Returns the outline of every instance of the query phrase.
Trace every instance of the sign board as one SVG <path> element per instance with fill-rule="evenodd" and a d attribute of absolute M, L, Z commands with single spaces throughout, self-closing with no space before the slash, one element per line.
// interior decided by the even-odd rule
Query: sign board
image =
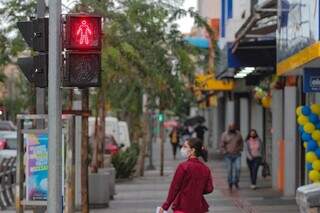
<path fill-rule="evenodd" d="M 43 200 L 47 200 L 48 192 L 48 134 L 27 134 L 26 137 L 25 142 L 27 149 L 26 163 L 27 167 L 26 176 L 26 181 L 27 199 L 28 201 Z"/>
<path fill-rule="evenodd" d="M 306 68 L 304 69 L 303 80 L 303 90 L 305 93 L 310 92 L 320 92 L 320 69 L 318 68 Z"/>

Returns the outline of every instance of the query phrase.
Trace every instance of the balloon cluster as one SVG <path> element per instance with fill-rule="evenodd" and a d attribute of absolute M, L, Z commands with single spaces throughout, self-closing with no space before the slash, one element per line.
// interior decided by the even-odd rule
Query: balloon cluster
<path fill-rule="evenodd" d="M 268 94 L 268 92 L 259 87 L 255 87 L 253 93 L 254 91 L 254 97 L 258 103 L 262 105 L 265 108 L 269 108 L 271 107 L 272 99 L 270 94 Z"/>
<path fill-rule="evenodd" d="M 307 167 L 309 179 L 313 182 L 320 182 L 320 118 L 319 120 L 320 112 L 320 104 L 314 104 L 310 106 L 299 106 L 296 110 L 297 116 L 297 121 L 299 125 L 299 132 L 303 142 L 304 147 L 307 151 L 306 156 Z"/>

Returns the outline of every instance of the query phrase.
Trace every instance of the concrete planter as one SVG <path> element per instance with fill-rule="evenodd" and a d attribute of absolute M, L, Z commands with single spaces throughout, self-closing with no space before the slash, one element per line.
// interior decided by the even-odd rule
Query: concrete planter
<path fill-rule="evenodd" d="M 109 179 L 108 180 L 109 186 L 108 184 L 109 190 L 110 199 L 113 199 L 115 194 L 116 194 L 115 186 L 116 172 L 116 171 L 114 167 L 110 167 L 108 168 L 102 168 L 98 169 L 98 173 L 103 173 L 101 174 L 106 173 L 110 175 L 111 176 L 108 176 Z"/>
<path fill-rule="evenodd" d="M 102 172 L 104 173 L 95 173 L 89 174 L 89 203 L 90 207 L 97 208 L 109 207 L 110 196 L 109 181 L 111 178 L 111 174 L 106 172 Z"/>

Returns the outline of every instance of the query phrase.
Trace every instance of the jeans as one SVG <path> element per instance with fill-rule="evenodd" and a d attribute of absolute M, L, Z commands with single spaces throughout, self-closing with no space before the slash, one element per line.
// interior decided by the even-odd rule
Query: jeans
<path fill-rule="evenodd" d="M 225 160 L 227 164 L 228 176 L 228 181 L 229 185 L 234 184 L 238 184 L 239 182 L 240 177 L 241 159 L 241 154 L 226 154 L 225 156 Z"/>
<path fill-rule="evenodd" d="M 261 157 L 254 157 L 256 158 L 251 159 L 253 160 L 247 159 L 247 163 L 250 170 L 250 174 L 251 180 L 252 185 L 256 185 L 258 171 L 259 169 L 260 164 L 261 166 L 261 161 L 262 161 Z"/>

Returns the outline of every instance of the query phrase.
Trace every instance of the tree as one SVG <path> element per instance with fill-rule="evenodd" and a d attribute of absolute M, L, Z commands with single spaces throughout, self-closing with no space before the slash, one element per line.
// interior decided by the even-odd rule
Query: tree
<path fill-rule="evenodd" d="M 27 1 L 13 0 L 0 0 L 0 19 L 1 23 L 6 23 L 0 31 L 0 82 L 4 82 L 6 78 L 3 72 L 5 66 L 10 63 L 15 63 L 16 57 L 24 51 L 28 49 L 22 37 L 18 31 L 16 26 L 16 22 L 24 20 L 28 17 L 34 17 L 36 5 L 36 1 L 34 0 Z M 25 109 L 33 110 L 33 107 L 29 107 L 34 105 L 34 95 L 31 95 L 33 92 L 32 86 L 27 83 L 25 78 L 20 75 L 16 80 L 16 89 L 20 91 L 18 93 L 21 95 L 17 97 L 6 97 L 3 101 L 4 106 L 9 109 L 9 117 L 11 120 L 15 120 L 15 115 Z"/>

